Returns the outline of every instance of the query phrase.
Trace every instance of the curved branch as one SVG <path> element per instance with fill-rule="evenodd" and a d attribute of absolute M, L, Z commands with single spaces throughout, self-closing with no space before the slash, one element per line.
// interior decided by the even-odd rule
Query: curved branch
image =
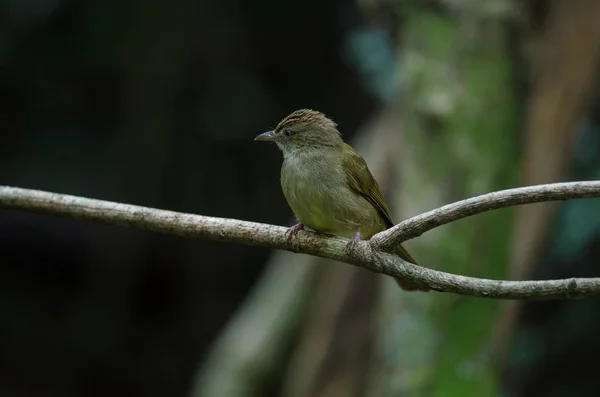
<path fill-rule="evenodd" d="M 394 277 L 406 278 L 418 284 L 434 290 L 472 296 L 505 299 L 568 299 L 592 297 L 600 295 L 600 278 L 575 278 L 560 280 L 530 281 L 501 281 L 460 276 L 413 265 L 391 254 L 378 250 L 372 242 L 362 241 L 357 244 L 351 256 L 347 255 L 346 239 L 301 231 L 290 245 L 287 241 L 284 227 L 245 221 L 188 214 L 28 189 L 0 186 L 0 206 L 43 213 L 49 213 L 79 219 L 98 221 L 188 237 L 234 242 L 303 253 L 341 261 Z M 544 185 L 498 192 L 455 203 L 410 219 L 391 229 L 389 235 L 398 237 L 401 224 L 408 224 L 413 232 L 401 236 L 418 235 L 437 226 L 484 211 L 521 204 L 545 201 L 600 196 L 600 182 L 581 182 Z M 385 237 L 387 232 L 378 235 Z"/>
<path fill-rule="evenodd" d="M 417 237 L 430 230 L 457 220 L 492 210 L 525 204 L 583 198 L 591 198 L 600 197 L 600 181 L 587 181 L 585 182 L 572 182 L 538 185 L 504 190 L 490 193 L 455 202 L 410 218 L 387 230 L 374 235 L 371 240 L 373 247 L 382 250 L 387 250 L 407 240 Z"/>

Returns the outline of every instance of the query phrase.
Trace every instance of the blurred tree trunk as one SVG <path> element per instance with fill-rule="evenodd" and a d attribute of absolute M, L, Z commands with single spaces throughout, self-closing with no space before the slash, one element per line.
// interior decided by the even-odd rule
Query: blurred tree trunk
<path fill-rule="evenodd" d="M 378 275 L 350 266 L 328 260 L 316 288 L 311 295 L 311 304 L 303 325 L 300 339 L 292 355 L 289 369 L 284 380 L 282 397 L 358 397 L 363 396 L 369 367 L 373 334 L 372 326 Z"/>
<path fill-rule="evenodd" d="M 320 258 L 286 252 L 275 252 L 261 277 L 245 301 L 230 320 L 213 345 L 198 369 L 191 389 L 188 395 L 192 397 L 206 397 L 215 396 L 242 397 L 263 396 L 271 380 L 286 363 L 285 355 L 297 333 L 296 329 L 306 314 L 306 309 L 322 266 L 328 262 Z"/>
<path fill-rule="evenodd" d="M 395 121 L 398 137 L 396 163 L 398 183 L 392 202 L 398 220 L 461 199 L 514 185 L 518 158 L 517 107 L 513 91 L 513 65 L 508 44 L 508 23 L 512 10 L 509 0 L 495 0 L 486 2 L 468 1 L 442 2 L 445 7 L 433 8 L 416 1 L 404 1 L 402 10 L 404 18 L 398 75 L 403 83 L 389 111 Z M 500 303 L 494 301 L 456 297 L 447 294 L 397 293 L 392 281 L 387 283 L 381 302 L 379 325 L 377 364 L 374 368 L 368 396 L 402 395 L 407 396 L 487 396 L 496 394 L 497 383 L 489 355 L 489 340 Z M 512 210 L 502 210 L 466 219 L 428 233 L 406 244 L 423 265 L 452 273 L 491 278 L 504 278 L 507 272 L 507 250 Z"/>
<path fill-rule="evenodd" d="M 572 164 L 574 137 L 580 122 L 589 105 L 590 95 L 594 92 L 600 47 L 600 2 L 593 0 L 584 0 L 575 2 L 557 1 L 548 2 L 547 16 L 542 16 L 543 28 L 539 31 L 530 25 L 525 38 L 529 43 L 530 73 L 532 84 L 525 117 L 523 157 L 521 161 L 520 185 L 531 185 L 563 181 L 568 177 Z M 521 206 L 516 209 L 516 218 L 511 245 L 510 279 L 525 279 L 530 277 L 544 252 L 549 232 L 560 203 L 545 203 L 532 206 Z M 521 302 L 505 302 L 497 324 L 494 345 L 496 360 L 502 369 L 509 342 L 517 320 Z M 532 19 L 538 15 L 529 15 L 530 24 Z"/>

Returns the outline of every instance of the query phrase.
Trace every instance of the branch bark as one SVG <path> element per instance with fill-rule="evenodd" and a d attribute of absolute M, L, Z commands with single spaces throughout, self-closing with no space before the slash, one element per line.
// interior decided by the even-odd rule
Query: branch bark
<path fill-rule="evenodd" d="M 463 218 L 487 211 L 516 205 L 540 202 L 581 198 L 600 197 L 600 181 L 551 184 L 512 189 L 490 193 L 454 203 L 409 219 L 375 236 L 370 242 L 362 241 L 357 244 L 352 255 L 348 255 L 346 249 L 347 239 L 302 231 L 292 243 L 287 242 L 284 227 L 245 221 L 189 214 L 21 188 L 0 186 L 0 206 L 4 207 L 58 215 L 79 219 L 98 221 L 188 237 L 232 242 L 278 249 L 313 255 L 340 261 L 393 277 L 405 278 L 433 290 L 471 296 L 502 299 L 570 299 L 600 296 L 600 278 L 574 278 L 558 280 L 530 281 L 503 281 L 460 276 L 413 265 L 384 250 L 389 247 L 439 226 Z"/>
<path fill-rule="evenodd" d="M 387 250 L 404 241 L 417 237 L 432 229 L 470 216 L 497 209 L 526 204 L 582 198 L 600 197 L 598 190 L 600 186 L 600 181 L 590 181 L 588 182 L 573 182 L 538 185 L 498 191 L 455 202 L 413 217 L 406 220 L 385 231 L 378 233 L 372 237 L 371 242 L 376 249 Z"/>

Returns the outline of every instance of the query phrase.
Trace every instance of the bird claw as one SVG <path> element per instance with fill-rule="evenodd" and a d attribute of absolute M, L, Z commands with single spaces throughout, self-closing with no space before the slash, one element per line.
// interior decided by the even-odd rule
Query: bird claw
<path fill-rule="evenodd" d="M 304 230 L 304 226 L 302 223 L 298 223 L 289 228 L 286 232 L 287 236 L 287 242 L 290 243 L 292 239 L 296 237 L 298 232 L 302 230 Z"/>
<path fill-rule="evenodd" d="M 351 255 L 353 252 L 356 245 L 361 238 L 360 233 L 361 232 L 357 232 L 350 240 L 347 244 L 346 247 L 348 255 Z"/>

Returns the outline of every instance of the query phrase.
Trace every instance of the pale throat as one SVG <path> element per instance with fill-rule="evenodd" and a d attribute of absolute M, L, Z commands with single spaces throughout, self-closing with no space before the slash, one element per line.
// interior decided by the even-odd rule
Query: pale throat
<path fill-rule="evenodd" d="M 300 173 L 305 173 L 308 169 L 314 171 L 319 171 L 316 173 L 323 175 L 327 170 L 323 167 L 327 166 L 327 168 L 332 166 L 336 168 L 341 167 L 341 152 L 332 147 L 320 146 L 322 147 L 287 148 L 286 150 L 282 150 L 285 166 L 289 167 Z M 329 168 L 329 172 L 334 171 Z"/>

